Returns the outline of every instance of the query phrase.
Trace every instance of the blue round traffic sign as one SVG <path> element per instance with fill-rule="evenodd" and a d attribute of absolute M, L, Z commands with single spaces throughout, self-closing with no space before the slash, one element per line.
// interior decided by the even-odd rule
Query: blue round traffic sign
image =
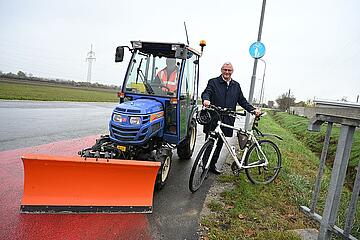
<path fill-rule="evenodd" d="M 253 58 L 258 59 L 264 56 L 265 54 L 265 45 L 262 43 L 258 41 L 259 42 L 255 42 L 250 46 L 249 51 L 250 54 Z"/>

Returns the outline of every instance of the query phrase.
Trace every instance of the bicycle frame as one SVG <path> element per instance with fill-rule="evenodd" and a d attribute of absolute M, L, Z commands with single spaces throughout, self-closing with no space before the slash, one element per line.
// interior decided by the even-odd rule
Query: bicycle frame
<path fill-rule="evenodd" d="M 244 132 L 244 129 L 226 124 L 221 121 L 222 116 L 230 116 L 239 119 L 239 116 L 245 116 L 245 113 L 241 113 L 224 108 L 224 109 L 212 105 L 209 109 L 214 112 L 219 116 L 215 129 L 209 132 L 208 138 L 203 146 L 197 155 L 190 174 L 189 183 L 189 188 L 191 192 L 197 191 L 205 179 L 210 168 L 211 162 L 217 147 L 217 145 L 222 139 L 233 160 L 231 167 L 231 169 L 234 175 L 238 176 L 240 170 L 245 170 L 246 175 L 250 182 L 254 184 L 267 184 L 273 182 L 278 175 L 281 167 L 281 154 L 279 149 L 275 143 L 266 139 L 257 140 L 257 136 L 263 137 L 264 135 L 257 127 L 261 116 L 266 113 L 262 113 L 254 119 L 251 129 L 245 131 L 246 137 L 242 136 Z M 241 159 L 237 157 L 237 152 L 235 146 L 231 146 L 227 140 L 223 131 L 222 132 L 222 127 L 234 130 L 238 133 L 238 143 L 241 149 L 243 150 Z M 196 115 L 197 122 L 203 125 L 209 124 L 213 124 L 211 115 L 205 108 Z M 268 157 L 264 154 L 270 153 Z M 262 149 L 263 145 L 267 148 Z M 254 171 L 250 170 L 255 167 Z M 274 159 L 275 164 L 272 163 Z"/>
<path fill-rule="evenodd" d="M 221 131 L 221 126 L 233 129 L 234 130 L 238 131 L 242 130 L 241 128 L 237 128 L 233 126 L 226 124 L 225 124 L 218 120 L 216 129 L 209 134 L 209 138 L 213 139 L 214 143 L 212 150 L 210 154 L 209 159 L 211 160 L 216 148 L 218 141 L 218 137 L 211 136 L 211 134 L 216 134 L 221 137 L 226 147 L 230 153 L 233 159 L 236 163 L 239 168 L 240 169 L 244 169 L 258 167 L 266 166 L 268 165 L 268 161 L 266 156 L 262 150 L 256 138 L 253 133 L 253 130 L 248 130 L 245 132 L 249 135 L 250 139 L 249 139 L 252 143 L 257 145 L 257 148 L 265 159 L 265 162 L 259 164 L 255 163 L 254 163 L 250 165 L 244 166 L 244 161 L 246 156 L 249 149 L 249 145 L 245 147 L 240 163 L 237 157 L 235 147 L 230 146 L 222 130 Z M 207 161 L 206 167 L 204 168 L 208 169 L 211 161 Z"/>

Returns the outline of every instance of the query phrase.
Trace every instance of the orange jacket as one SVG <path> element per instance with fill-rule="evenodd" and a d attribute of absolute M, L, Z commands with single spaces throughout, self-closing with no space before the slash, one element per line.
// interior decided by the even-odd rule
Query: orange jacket
<path fill-rule="evenodd" d="M 168 74 L 166 68 L 159 71 L 157 75 L 163 84 L 164 86 L 168 87 L 171 92 L 172 92 L 176 91 L 177 87 L 177 79 L 176 81 L 177 75 L 177 69 L 176 69 L 171 73 L 169 77 L 168 78 Z"/>

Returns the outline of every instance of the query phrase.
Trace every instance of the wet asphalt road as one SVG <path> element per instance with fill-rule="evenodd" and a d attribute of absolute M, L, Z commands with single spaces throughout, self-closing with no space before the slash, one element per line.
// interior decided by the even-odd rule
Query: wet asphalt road
<path fill-rule="evenodd" d="M 111 113 L 116 103 L 85 103 L 63 102 L 48 102 L 26 101 L 0 101 L 0 151 L 9 150 L 39 145 L 57 141 L 82 137 L 92 135 L 108 133 L 108 124 Z"/>
<path fill-rule="evenodd" d="M 99 134 L 107 134 L 109 117 L 116 103 L 90 103 L 56 102 L 16 101 L 0 101 L 0 151 L 34 146 L 57 141 L 82 137 Z M 169 177 L 166 185 L 162 190 L 155 193 L 153 213 L 148 215 L 147 214 L 153 239 L 198 239 L 197 230 L 199 217 L 206 194 L 216 176 L 210 174 L 201 187 L 195 194 L 191 193 L 188 188 L 188 181 L 193 161 L 198 150 L 204 142 L 204 135 L 202 132 L 202 126 L 198 126 L 198 133 L 197 137 L 196 148 L 192 159 L 185 161 L 179 160 L 175 149 L 173 155 L 173 159 Z M 224 160 L 227 154 L 226 150 L 222 152 L 220 160 Z"/>

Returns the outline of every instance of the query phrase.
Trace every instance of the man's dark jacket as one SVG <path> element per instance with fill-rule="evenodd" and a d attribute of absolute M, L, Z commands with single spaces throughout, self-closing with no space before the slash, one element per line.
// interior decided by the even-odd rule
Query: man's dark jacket
<path fill-rule="evenodd" d="M 244 97 L 239 83 L 231 79 L 229 86 L 223 79 L 221 75 L 219 77 L 215 78 L 209 80 L 207 86 L 201 96 L 202 100 L 203 101 L 208 99 L 211 103 L 213 105 L 224 108 L 229 108 L 232 110 L 236 110 L 237 103 L 247 111 L 250 112 L 256 109 L 250 104 L 249 104 L 245 97 Z M 226 124 L 233 126 L 235 119 L 232 117 L 226 116 L 221 120 Z M 204 132 L 206 133 L 216 128 L 216 121 L 212 121 L 212 124 L 206 125 L 204 127 Z M 232 136 L 233 130 L 229 128 L 222 127 L 222 131 L 224 132 L 225 136 L 230 137 Z"/>

